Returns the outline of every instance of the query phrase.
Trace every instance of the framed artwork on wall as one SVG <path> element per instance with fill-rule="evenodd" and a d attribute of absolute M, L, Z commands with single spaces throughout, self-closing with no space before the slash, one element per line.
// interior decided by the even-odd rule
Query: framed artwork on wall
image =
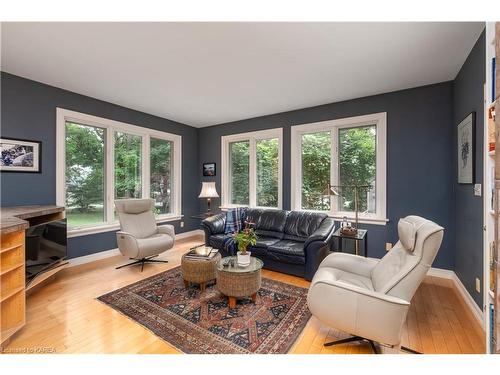
<path fill-rule="evenodd" d="M 29 140 L 9 138 L 0 138 L 0 153 L 1 151 L 0 168 L 0 172 L 22 172 L 41 173 L 41 142 Z"/>
<path fill-rule="evenodd" d="M 458 124 L 457 135 L 457 140 L 458 184 L 473 184 L 475 176 L 475 112 L 471 112 L 467 117 Z"/>
<path fill-rule="evenodd" d="M 212 162 L 208 163 L 203 163 L 203 176 L 207 176 L 211 177 L 216 176 L 216 164 L 215 162 Z"/>

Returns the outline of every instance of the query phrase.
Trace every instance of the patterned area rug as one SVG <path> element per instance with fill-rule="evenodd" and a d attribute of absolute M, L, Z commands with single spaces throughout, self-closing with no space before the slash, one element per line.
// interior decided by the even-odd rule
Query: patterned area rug
<path fill-rule="evenodd" d="M 197 286 L 184 287 L 181 271 L 178 267 L 101 296 L 98 299 L 142 325 L 184 353 L 203 354 L 287 353 L 305 326 L 310 317 L 306 302 L 307 289 L 264 278 L 255 303 L 248 299 L 239 299 L 236 308 L 230 310 L 227 298 L 217 291 L 215 285 L 209 285 L 203 293 Z"/>

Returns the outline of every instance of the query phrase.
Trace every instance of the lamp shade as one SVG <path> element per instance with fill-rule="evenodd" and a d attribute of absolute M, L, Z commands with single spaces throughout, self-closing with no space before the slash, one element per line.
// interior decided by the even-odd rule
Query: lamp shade
<path fill-rule="evenodd" d="M 328 184 L 323 191 L 321 195 L 325 197 L 330 196 L 340 196 L 339 192 L 335 188 L 335 186 Z"/>
<path fill-rule="evenodd" d="M 202 187 L 201 191 L 199 195 L 199 198 L 214 198 L 219 197 L 219 196 L 216 189 L 215 182 L 202 182 Z"/>

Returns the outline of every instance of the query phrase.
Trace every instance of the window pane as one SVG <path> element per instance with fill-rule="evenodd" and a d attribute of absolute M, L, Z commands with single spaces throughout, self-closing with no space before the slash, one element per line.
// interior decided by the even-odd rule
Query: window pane
<path fill-rule="evenodd" d="M 67 208 L 66 213 L 69 226 L 73 227 L 85 225 L 98 224 L 104 222 L 104 155 L 105 133 L 104 129 L 68 122 L 66 122 L 66 204 Z"/>
<path fill-rule="evenodd" d="M 173 142 L 166 140 L 154 138 L 150 137 L 150 186 L 151 196 L 155 201 L 155 211 L 157 215 L 164 214 L 172 213 L 172 184 L 173 170 L 172 166 Z"/>
<path fill-rule="evenodd" d="M 142 143 L 142 137 L 120 132 L 115 132 L 115 147 L 114 151 L 115 161 L 115 199 L 132 198 L 140 198 L 142 194 L 141 167 L 142 163 L 141 155 Z"/>
<path fill-rule="evenodd" d="M 256 144 L 257 160 L 257 206 L 268 207 L 278 207 L 278 169 L 279 143 L 277 138 L 257 140 Z"/>
<path fill-rule="evenodd" d="M 376 175 L 376 125 L 344 129 L 339 129 L 339 185 L 368 185 L 372 188 L 360 188 L 358 193 L 359 199 L 358 209 L 360 213 L 376 213 L 376 207 L 375 185 Z M 354 192 L 354 188 L 344 187 L 342 191 L 339 210 L 344 211 L 354 211 L 355 207 Z"/>
<path fill-rule="evenodd" d="M 302 208 L 316 210 L 330 210 L 330 198 L 326 197 L 322 194 L 330 182 L 331 150 L 331 140 L 330 131 L 307 134 L 303 134 L 301 142 L 302 180 Z"/>
<path fill-rule="evenodd" d="M 231 204 L 249 204 L 249 141 L 241 141 L 239 142 L 234 142 L 229 144 L 230 161 L 231 191 Z"/>

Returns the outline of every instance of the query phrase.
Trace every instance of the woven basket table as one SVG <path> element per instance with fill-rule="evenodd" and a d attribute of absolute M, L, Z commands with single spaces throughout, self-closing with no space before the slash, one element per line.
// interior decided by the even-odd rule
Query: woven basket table
<path fill-rule="evenodd" d="M 259 258 L 251 257 L 250 265 L 243 267 L 238 266 L 236 263 L 236 257 L 225 257 L 217 264 L 217 288 L 220 292 L 228 297 L 229 301 L 229 308 L 236 308 L 236 299 L 243 297 L 251 297 L 254 303 L 256 300 L 257 291 L 261 288 L 261 270 L 263 266 L 263 263 Z M 225 267 L 223 265 L 232 259 L 234 260 L 234 265 Z"/>
<path fill-rule="evenodd" d="M 217 268 L 217 263 L 221 260 L 221 256 L 218 252 L 214 257 L 208 260 L 202 259 L 190 259 L 186 257 L 186 254 L 183 255 L 181 259 L 181 268 L 185 287 L 189 287 L 190 283 L 195 283 L 200 285 L 200 291 L 205 291 L 206 283 L 213 280 L 216 280 Z"/>

